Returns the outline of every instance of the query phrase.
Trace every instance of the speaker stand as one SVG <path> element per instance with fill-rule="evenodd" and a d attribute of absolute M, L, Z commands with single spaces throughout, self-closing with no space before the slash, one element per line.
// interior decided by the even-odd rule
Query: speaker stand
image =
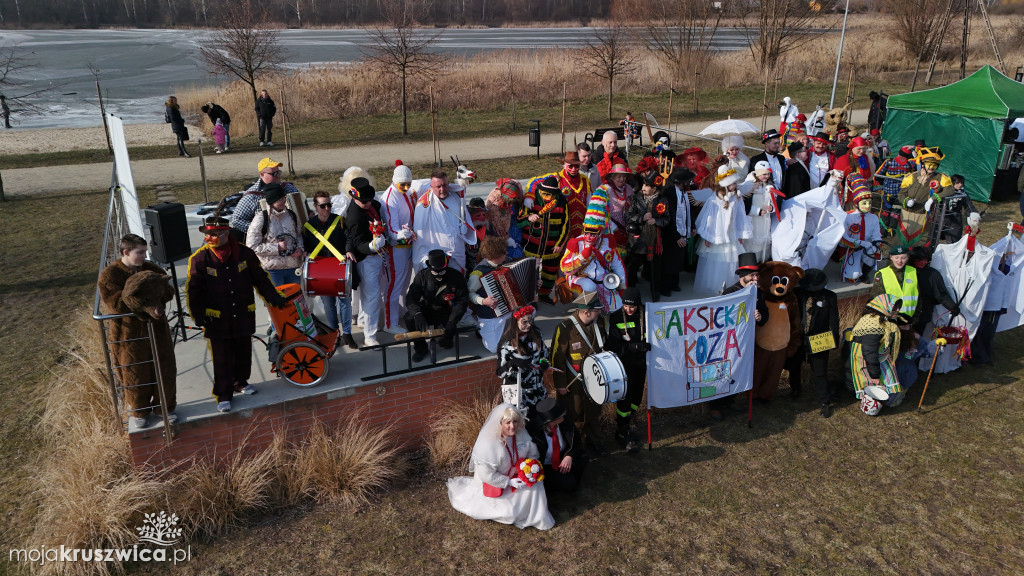
<path fill-rule="evenodd" d="M 180 341 L 185 342 L 189 339 L 188 330 L 196 330 L 201 332 L 200 328 L 186 324 L 186 318 L 190 318 L 190 315 L 182 311 L 180 290 L 176 272 L 176 267 L 174 263 L 166 264 L 169 268 L 175 295 L 175 309 L 169 317 L 174 344 L 178 342 L 180 332 Z"/>

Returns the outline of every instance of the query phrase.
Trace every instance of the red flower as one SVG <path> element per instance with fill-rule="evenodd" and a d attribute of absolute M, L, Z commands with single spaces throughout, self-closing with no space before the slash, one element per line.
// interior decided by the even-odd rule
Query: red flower
<path fill-rule="evenodd" d="M 655 206 L 655 213 L 659 216 L 663 215 L 666 211 L 666 205 L 662 203 L 660 203 Z"/>

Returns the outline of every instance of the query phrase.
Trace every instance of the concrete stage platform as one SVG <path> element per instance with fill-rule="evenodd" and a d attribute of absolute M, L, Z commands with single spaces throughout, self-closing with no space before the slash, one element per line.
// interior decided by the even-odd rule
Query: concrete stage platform
<path fill-rule="evenodd" d="M 135 465 L 163 467 L 194 457 L 219 459 L 231 456 L 244 443 L 246 451 L 260 449 L 268 445 L 275 433 L 285 433 L 290 440 L 300 440 L 317 421 L 330 425 L 359 408 L 363 417 L 377 425 L 392 425 L 398 437 L 411 448 L 418 447 L 427 432 L 431 415 L 443 402 L 466 399 L 479 390 L 499 393 L 495 355 L 485 349 L 474 332 L 459 334 L 458 346 L 461 356 L 476 360 L 433 367 L 428 360 L 413 365 L 414 372 L 371 379 L 383 371 L 382 349 L 353 350 L 340 346 L 329 362 L 328 376 L 315 388 L 298 388 L 271 373 L 267 351 L 259 341 L 253 340 L 253 369 L 250 381 L 259 391 L 254 395 L 234 395 L 231 413 L 217 413 L 215 399 L 211 396 L 212 370 L 208 349 L 200 331 L 188 330 L 188 340 L 176 343 L 178 422 L 172 426 L 172 442 L 165 441 L 162 421 L 140 430 L 133 427 L 128 431 Z M 831 287 L 842 301 L 859 300 L 862 307 L 869 285 L 841 283 L 838 279 L 838 264 L 827 266 Z M 565 318 L 569 306 L 540 304 L 536 321 L 546 339 L 550 339 L 558 322 Z M 387 348 L 387 367 L 390 372 L 411 368 L 407 345 Z M 199 221 L 194 206 L 188 208 L 192 248 L 200 247 L 202 239 L 198 231 Z M 692 298 L 693 274 L 683 273 L 680 284 L 688 289 L 663 300 L 678 301 Z M 258 297 L 257 336 L 264 337 L 269 325 L 269 317 Z M 187 260 L 176 264 L 183 305 Z M 455 361 L 455 351 L 438 349 L 438 364 Z M 394 341 L 392 336 L 381 331 L 377 339 L 383 344 Z M 362 330 L 353 324 L 353 337 L 362 346 Z M 310 298 L 316 315 L 320 309 L 319 298 Z M 648 283 L 641 283 L 647 299 Z"/>

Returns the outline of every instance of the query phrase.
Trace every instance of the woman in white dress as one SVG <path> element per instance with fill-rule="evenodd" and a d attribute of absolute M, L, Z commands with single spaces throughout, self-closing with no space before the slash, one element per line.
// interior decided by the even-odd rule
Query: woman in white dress
<path fill-rule="evenodd" d="M 750 220 L 746 215 L 741 195 L 737 189 L 739 179 L 734 171 L 724 164 L 719 167 L 714 188 L 715 195 L 708 200 L 698 216 L 696 227 L 702 241 L 698 249 L 699 257 L 694 287 L 695 293 L 699 296 L 711 296 L 721 294 L 723 288 L 734 284 L 738 279 L 735 273 L 735 266 L 739 253 L 747 251 L 742 245 L 741 240 L 750 238 L 752 233 Z"/>
<path fill-rule="evenodd" d="M 455 509 L 475 519 L 490 520 L 523 528 L 531 526 L 543 530 L 550 529 L 556 523 L 548 510 L 546 495 L 542 481 L 529 486 L 517 476 L 517 463 L 524 458 L 538 458 L 539 452 L 524 428 L 522 416 L 512 404 L 504 403 L 493 409 L 483 425 L 473 449 L 468 470 L 474 475 L 450 478 L 447 483 L 450 502 Z"/>
<path fill-rule="evenodd" d="M 741 151 L 744 144 L 743 138 L 738 135 L 731 135 L 723 138 L 721 145 L 722 153 L 724 157 L 725 165 L 736 171 L 737 176 L 741 182 L 746 179 L 750 170 L 750 159 Z"/>

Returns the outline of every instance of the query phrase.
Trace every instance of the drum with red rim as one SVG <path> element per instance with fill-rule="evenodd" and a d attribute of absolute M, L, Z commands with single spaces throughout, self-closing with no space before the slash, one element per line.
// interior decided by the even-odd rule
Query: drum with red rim
<path fill-rule="evenodd" d="M 333 296 L 348 297 L 351 290 L 352 280 L 352 264 L 346 260 L 339 261 L 337 257 L 322 257 L 315 260 L 306 260 L 303 265 L 301 273 L 302 294 L 322 296 Z"/>

